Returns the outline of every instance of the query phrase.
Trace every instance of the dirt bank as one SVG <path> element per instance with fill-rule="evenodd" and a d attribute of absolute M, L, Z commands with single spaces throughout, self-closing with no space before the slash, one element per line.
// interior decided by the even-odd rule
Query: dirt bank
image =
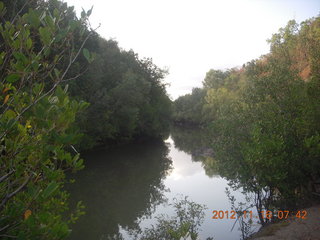
<path fill-rule="evenodd" d="M 307 219 L 300 219 L 294 216 L 292 216 L 288 219 L 284 221 L 267 226 L 260 231 L 251 238 L 249 239 L 260 240 L 320 240 L 320 205 L 318 205 L 305 209 L 307 212 Z"/>

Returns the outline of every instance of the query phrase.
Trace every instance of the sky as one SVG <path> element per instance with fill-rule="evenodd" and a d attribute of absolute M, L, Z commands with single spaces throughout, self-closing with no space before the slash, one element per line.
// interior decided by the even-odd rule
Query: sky
<path fill-rule="evenodd" d="M 269 52 L 269 47 L 267 40 L 290 20 L 295 19 L 298 23 L 312 17 L 318 16 L 320 12 L 320 0 L 315 0 L 65 0 L 70 6 L 74 5 L 77 13 L 81 13 L 81 8 L 88 10 L 93 6 L 93 10 L 90 21 L 93 28 L 100 26 L 97 31 L 103 38 L 116 40 L 121 48 L 127 50 L 133 49 L 142 58 L 146 57 L 151 58 L 158 67 L 168 69 L 169 73 L 163 81 L 168 84 L 167 90 L 172 100 L 180 96 L 191 92 L 193 87 L 201 87 L 206 73 L 211 69 L 225 69 L 240 66 Z"/>

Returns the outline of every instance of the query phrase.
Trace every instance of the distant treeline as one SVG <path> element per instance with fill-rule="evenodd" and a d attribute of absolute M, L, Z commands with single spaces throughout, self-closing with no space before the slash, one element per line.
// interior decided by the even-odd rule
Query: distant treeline
<path fill-rule="evenodd" d="M 235 184 L 262 194 L 268 193 L 264 201 L 268 207 L 276 197 L 281 196 L 289 205 L 294 204 L 297 197 L 301 198 L 314 190 L 312 183 L 319 177 L 320 171 L 320 45 L 320 17 L 315 17 L 298 24 L 292 20 L 269 40 L 270 46 L 270 53 L 245 64 L 240 68 L 236 68 L 223 71 L 210 69 L 203 82 L 203 87 L 193 89 L 192 93 L 181 97 L 174 101 L 173 110 L 173 119 L 176 124 L 200 125 L 208 129 L 211 134 L 212 144 L 221 175 L 233 180 Z"/>

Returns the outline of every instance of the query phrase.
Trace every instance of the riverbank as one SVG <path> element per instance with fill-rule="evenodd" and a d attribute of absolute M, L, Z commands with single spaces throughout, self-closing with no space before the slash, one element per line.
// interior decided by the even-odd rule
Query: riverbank
<path fill-rule="evenodd" d="M 261 229 L 260 231 L 250 238 L 250 240 L 320 240 L 320 203 L 311 207 L 304 209 L 307 213 L 306 219 L 303 219 L 292 216 L 286 220 L 277 223 L 271 224 Z"/>

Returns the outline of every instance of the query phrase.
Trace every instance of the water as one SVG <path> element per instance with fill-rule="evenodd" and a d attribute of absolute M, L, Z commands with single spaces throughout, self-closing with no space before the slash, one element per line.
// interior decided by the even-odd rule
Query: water
<path fill-rule="evenodd" d="M 199 234 L 201 240 L 211 236 L 216 240 L 239 240 L 242 233 L 238 230 L 238 223 L 231 232 L 235 220 L 230 219 L 212 219 L 214 210 L 231 211 L 231 204 L 225 191 L 228 186 L 228 181 L 220 177 L 218 173 L 214 171 L 214 167 L 208 167 L 202 154 L 206 141 L 201 138 L 201 134 L 196 135 L 187 135 L 182 131 L 174 133 L 164 142 L 151 142 L 142 144 L 130 145 L 107 151 L 103 150 L 92 152 L 85 155 L 86 168 L 75 175 L 76 183 L 68 186 L 73 204 L 78 201 L 82 200 L 86 207 L 86 215 L 81 217 L 74 226 L 70 239 L 113 239 L 115 235 L 121 235 L 126 239 L 134 239 L 129 233 L 139 228 L 143 229 L 156 222 L 155 216 L 162 214 L 173 215 L 174 209 L 167 203 L 172 203 L 174 198 L 180 199 L 186 196 L 193 201 L 207 206 L 206 215 Z M 231 191 L 232 195 L 239 201 L 245 202 L 245 196 L 239 191 Z M 256 224 L 253 230 L 259 228 Z"/>

